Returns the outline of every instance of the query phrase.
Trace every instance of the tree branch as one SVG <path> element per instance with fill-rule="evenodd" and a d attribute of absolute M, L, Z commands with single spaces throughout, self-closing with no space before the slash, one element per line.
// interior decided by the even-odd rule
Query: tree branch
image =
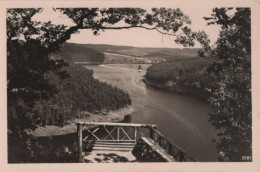
<path fill-rule="evenodd" d="M 142 26 L 124 26 L 122 27 L 101 27 L 98 29 L 107 30 L 119 30 L 124 29 L 137 28 L 141 28 L 149 30 L 155 30 L 162 34 L 168 35 L 171 36 L 175 36 L 177 37 L 175 33 L 172 34 L 170 33 L 160 31 L 159 29 L 155 27 L 151 28 Z M 93 27 L 84 27 L 82 28 L 78 28 L 81 29 L 93 29 Z"/>

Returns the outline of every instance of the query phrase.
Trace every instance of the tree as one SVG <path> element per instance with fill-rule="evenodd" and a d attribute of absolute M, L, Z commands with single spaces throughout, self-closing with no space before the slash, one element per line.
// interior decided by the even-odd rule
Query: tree
<path fill-rule="evenodd" d="M 222 29 L 220 32 L 215 48 L 210 51 L 218 60 L 208 68 L 208 75 L 214 75 L 216 79 L 216 85 L 210 90 L 211 96 L 209 100 L 211 105 L 214 107 L 215 111 L 209 115 L 211 123 L 219 130 L 218 137 L 217 147 L 221 160 L 232 161 L 239 161 L 243 160 L 243 156 L 252 156 L 252 117 L 251 84 L 251 13 L 249 8 L 238 8 L 234 9 L 230 8 L 215 8 L 211 17 L 205 17 L 205 19 L 211 21 L 207 24 L 217 24 L 221 25 Z"/>
<path fill-rule="evenodd" d="M 50 43 L 59 37 L 65 30 L 65 26 L 57 26 L 53 25 L 49 22 L 45 23 L 37 22 L 31 20 L 32 16 L 41 11 L 41 9 L 7 9 L 7 15 L 7 74 L 8 86 L 7 90 L 8 94 L 8 128 L 10 133 L 20 136 L 24 134 L 27 129 L 35 129 L 37 123 L 37 119 L 41 116 L 37 116 L 32 110 L 36 100 L 42 99 L 46 99 L 55 93 L 55 87 L 49 84 L 45 78 L 45 74 L 50 71 L 54 72 L 64 78 L 64 72 L 59 69 L 66 64 L 62 59 L 55 59 L 51 58 L 51 48 Z"/>

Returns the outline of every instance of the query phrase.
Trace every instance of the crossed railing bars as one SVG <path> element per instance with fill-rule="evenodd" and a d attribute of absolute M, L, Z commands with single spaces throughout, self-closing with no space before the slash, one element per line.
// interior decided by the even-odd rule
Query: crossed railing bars
<path fill-rule="evenodd" d="M 170 142 L 156 129 L 157 125 L 147 124 L 122 123 L 117 123 L 95 122 L 78 122 L 77 125 L 78 140 L 79 150 L 79 162 L 83 162 L 83 155 L 82 157 L 83 149 L 83 143 L 103 142 L 107 142 L 110 144 L 114 143 L 115 144 L 119 144 L 123 142 L 132 143 L 135 145 L 140 138 L 148 138 L 147 133 L 142 129 L 147 129 L 150 134 L 150 138 L 154 144 L 159 145 L 165 152 L 171 156 L 177 161 L 183 162 L 184 161 L 196 161 L 192 157 L 183 150 L 176 145 L 175 145 Z M 83 130 L 89 133 L 83 139 Z M 97 132 L 101 130 L 101 134 Z M 91 138 L 94 139 L 95 140 L 91 140 Z"/>

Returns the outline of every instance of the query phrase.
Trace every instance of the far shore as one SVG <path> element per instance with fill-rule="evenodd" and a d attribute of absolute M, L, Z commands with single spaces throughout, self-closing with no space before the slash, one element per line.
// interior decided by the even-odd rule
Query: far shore
<path fill-rule="evenodd" d="M 144 77 L 143 82 L 147 85 L 156 88 L 172 92 L 174 92 L 185 95 L 190 95 L 194 96 L 203 100 L 207 100 L 209 96 L 204 92 L 201 90 L 200 89 L 189 86 L 170 86 L 166 84 L 160 84 L 149 81 Z"/>
<path fill-rule="evenodd" d="M 97 113 L 91 113 L 87 112 L 87 117 L 72 120 L 67 122 L 70 123 L 62 127 L 54 126 L 53 125 L 51 126 L 39 127 L 34 131 L 29 134 L 31 134 L 36 137 L 40 137 L 53 136 L 63 135 L 71 133 L 75 133 L 77 130 L 76 122 L 82 122 L 86 121 L 91 122 L 118 122 L 123 121 L 123 120 L 125 116 L 133 113 L 135 111 L 134 110 L 131 105 L 127 107 L 123 108 L 113 111 L 111 111 L 107 113 L 103 112 Z"/>

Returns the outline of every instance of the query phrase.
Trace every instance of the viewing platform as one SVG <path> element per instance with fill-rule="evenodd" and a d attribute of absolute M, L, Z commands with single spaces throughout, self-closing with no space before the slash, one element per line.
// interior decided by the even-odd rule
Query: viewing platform
<path fill-rule="evenodd" d="M 93 122 L 77 122 L 78 144 L 78 154 L 79 162 L 148 162 L 196 162 L 193 158 L 178 146 L 170 142 L 156 129 L 157 125 L 147 124 L 121 123 Z"/>

